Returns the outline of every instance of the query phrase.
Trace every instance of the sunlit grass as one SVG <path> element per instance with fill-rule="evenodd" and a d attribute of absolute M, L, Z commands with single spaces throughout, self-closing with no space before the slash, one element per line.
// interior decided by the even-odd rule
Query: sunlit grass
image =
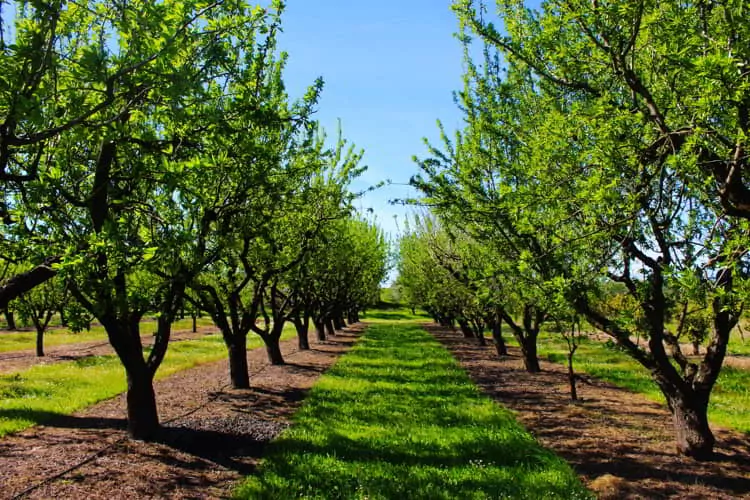
<path fill-rule="evenodd" d="M 295 424 L 274 442 L 257 476 L 252 477 L 235 492 L 239 498 L 389 499 L 588 498 L 588 494 L 566 463 L 536 442 L 516 421 L 512 414 L 498 406 L 480 392 L 448 352 L 414 322 L 371 324 L 363 340 L 319 380 L 300 411 L 295 416 Z M 367 322 L 381 317 L 382 310 L 368 315 Z"/>
<path fill-rule="evenodd" d="M 95 325 L 90 329 L 75 334 L 66 328 L 57 328 L 46 330 L 44 338 L 45 347 L 95 341 L 107 341 L 105 329 L 99 325 Z M 4 352 L 20 350 L 30 350 L 35 348 L 36 336 L 36 331 L 26 331 L 22 332 L 0 333 L 0 352 Z M 192 318 L 175 321 L 172 328 L 173 332 L 180 330 L 192 330 Z M 156 323 L 150 319 L 141 321 L 141 332 L 143 336 L 151 335 L 155 329 Z M 197 327 L 214 325 L 209 317 L 197 318 Z"/>
<path fill-rule="evenodd" d="M 113 397 L 126 390 L 124 369 L 115 355 L 86 357 L 75 361 L 36 366 L 20 372 L 0 376 L 0 437 L 49 420 L 57 416 L 70 414 L 100 401 Z M 166 356 L 156 375 L 157 380 L 198 365 L 222 359 L 227 356 L 226 348 L 220 335 L 209 335 L 198 339 L 174 343 L 169 346 Z M 248 338 L 248 348 L 262 347 L 262 340 L 252 333 Z M 291 338 L 296 334 L 293 325 L 286 325 L 281 340 Z"/>
<path fill-rule="evenodd" d="M 600 341 L 583 338 L 574 359 L 576 370 L 642 394 L 655 401 L 665 404 L 665 399 L 645 368 L 631 358 L 626 353 L 615 347 L 611 347 Z M 709 407 L 709 418 L 710 422 L 750 433 L 750 371 L 724 366 L 711 397 Z M 552 362 L 566 363 L 567 347 L 564 340 L 559 334 L 545 333 L 539 337 L 539 356 Z M 585 386 L 579 390 L 585 398 Z"/>

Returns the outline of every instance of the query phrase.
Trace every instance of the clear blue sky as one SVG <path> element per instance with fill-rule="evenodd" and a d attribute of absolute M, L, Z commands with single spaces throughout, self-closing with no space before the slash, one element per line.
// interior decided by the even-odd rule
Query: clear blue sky
<path fill-rule="evenodd" d="M 388 200 L 413 195 L 413 190 L 404 185 L 417 170 L 411 155 L 425 156 L 423 136 L 438 144 L 437 118 L 442 120 L 449 131 L 461 124 L 461 115 L 453 101 L 452 92 L 461 88 L 462 48 L 455 36 L 458 24 L 450 8 L 451 0 L 288 0 L 279 46 L 290 54 L 285 80 L 292 96 L 298 96 L 318 75 L 324 78 L 325 86 L 316 117 L 331 137 L 335 136 L 338 118 L 342 123 L 344 136 L 365 150 L 364 163 L 370 168 L 356 188 L 389 179 L 394 183 L 368 195 L 360 202 L 361 208 L 373 208 L 380 226 L 393 237 L 397 227 L 393 215 L 398 215 L 398 225 L 403 228 L 403 216 L 412 209 L 389 205 Z"/>

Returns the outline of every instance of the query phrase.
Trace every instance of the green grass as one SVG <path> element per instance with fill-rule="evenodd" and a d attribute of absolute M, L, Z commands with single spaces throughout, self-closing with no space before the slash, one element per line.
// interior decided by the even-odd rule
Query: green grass
<path fill-rule="evenodd" d="M 106 399 L 113 397 L 127 389 L 124 370 L 115 355 L 86 357 L 75 361 L 36 366 L 20 372 L 0 376 L 0 436 L 46 422 L 56 417 L 69 414 Z M 176 372 L 227 357 L 226 348 L 220 335 L 210 335 L 199 339 L 170 344 L 165 358 L 156 375 L 158 380 Z M 259 348 L 263 343 L 258 336 L 251 334 L 248 338 L 248 348 Z M 295 333 L 293 325 L 286 325 L 281 340 L 293 337 Z"/>
<path fill-rule="evenodd" d="M 565 462 L 538 444 L 517 422 L 511 413 L 497 405 L 481 393 L 447 351 L 415 323 L 372 323 L 361 341 L 318 381 L 294 419 L 295 424 L 274 441 L 257 475 L 249 478 L 235 493 L 238 498 L 384 499 L 587 498 L 591 497 Z M 383 312 L 374 310 L 367 321 Z"/>
<path fill-rule="evenodd" d="M 97 324 L 88 331 L 85 330 L 79 333 L 74 333 L 65 328 L 57 328 L 46 331 L 44 340 L 45 347 L 94 341 L 106 341 L 107 337 L 104 328 Z M 24 332 L 0 333 L 0 352 L 5 352 L 21 350 L 30 350 L 35 348 L 36 336 L 36 331 L 26 331 Z M 177 321 L 173 324 L 172 331 L 192 329 L 192 319 L 188 318 Z M 142 320 L 141 325 L 142 335 L 150 335 L 155 328 L 155 322 L 151 320 Z M 212 319 L 206 317 L 197 319 L 197 327 L 213 325 Z"/>
<path fill-rule="evenodd" d="M 645 368 L 616 347 L 609 347 L 603 342 L 584 338 L 575 356 L 574 365 L 576 370 L 647 396 L 651 400 L 665 404 L 665 399 Z M 750 433 L 750 371 L 724 366 L 712 394 L 709 406 L 709 418 L 710 422 Z M 541 358 L 558 363 L 567 363 L 567 347 L 563 338 L 559 334 L 545 333 L 539 337 L 539 354 Z M 580 388 L 581 396 L 585 398 L 585 386 Z"/>

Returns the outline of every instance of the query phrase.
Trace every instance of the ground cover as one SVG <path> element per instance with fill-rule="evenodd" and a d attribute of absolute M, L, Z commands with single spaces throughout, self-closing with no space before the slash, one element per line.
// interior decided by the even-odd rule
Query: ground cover
<path fill-rule="evenodd" d="M 656 402 L 666 404 L 661 393 L 645 369 L 614 344 L 584 337 L 575 355 L 575 366 L 576 370 L 643 395 Z M 740 369 L 724 365 L 711 397 L 709 407 L 709 422 L 716 424 L 734 428 L 741 431 L 750 433 L 750 370 Z M 559 363 L 567 363 L 567 345 L 561 335 L 547 332 L 540 334 L 538 345 L 540 357 Z"/>
<path fill-rule="evenodd" d="M 367 316 L 372 323 L 363 339 L 316 383 L 302 408 L 294 417 L 294 425 L 273 442 L 257 476 L 250 477 L 236 492 L 238 498 L 411 498 L 535 498 L 587 498 L 589 494 L 565 462 L 541 446 L 516 421 L 512 414 L 497 405 L 481 393 L 447 351 L 415 322 L 387 322 L 395 316 L 409 318 L 409 312 L 391 310 Z"/>
<path fill-rule="evenodd" d="M 466 339 L 459 333 L 433 325 L 426 328 L 456 357 L 475 383 L 496 401 L 515 412 L 518 419 L 540 442 L 565 458 L 600 499 L 723 499 L 750 498 L 750 434 L 718 427 L 713 429 L 717 439 L 715 459 L 699 462 L 678 454 L 675 445 L 671 417 L 665 405 L 651 400 L 645 396 L 593 377 L 586 377 L 588 382 L 579 386 L 579 395 L 583 398 L 575 403 L 570 402 L 566 366 L 541 359 L 542 373 L 527 374 L 518 347 L 509 346 L 509 356 L 498 357 L 493 347 L 480 347 L 474 339 Z"/>
<path fill-rule="evenodd" d="M 107 341 L 107 335 L 103 327 L 99 325 L 93 325 L 90 330 L 74 333 L 67 328 L 59 327 L 47 329 L 44 338 L 45 347 L 94 341 Z M 36 331 L 31 329 L 27 331 L 0 331 L 0 352 L 30 350 L 35 348 L 36 336 Z M 175 322 L 172 327 L 173 331 L 186 330 L 192 329 L 192 318 L 187 318 Z M 150 319 L 144 319 L 141 323 L 142 336 L 151 335 L 155 327 L 155 321 Z M 197 328 L 212 326 L 213 322 L 209 317 L 197 318 Z"/>
<path fill-rule="evenodd" d="M 115 355 L 83 357 L 74 361 L 37 366 L 15 373 L 0 375 L 0 436 L 51 420 L 62 415 L 66 415 L 125 391 L 126 383 L 122 366 Z M 157 372 L 156 379 L 163 378 L 182 370 L 227 357 L 226 348 L 220 335 L 209 335 L 202 338 L 171 344 L 162 365 Z M 248 349 L 257 348 L 263 345 L 259 337 L 252 335 L 248 339 Z M 294 325 L 286 325 L 282 340 L 295 336 Z"/>

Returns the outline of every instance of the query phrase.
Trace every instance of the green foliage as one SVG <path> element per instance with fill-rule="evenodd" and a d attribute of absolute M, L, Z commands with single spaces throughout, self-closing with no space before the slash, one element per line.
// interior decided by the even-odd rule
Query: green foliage
<path fill-rule="evenodd" d="M 383 323 L 370 326 L 364 339 L 319 380 L 302 408 L 295 416 L 295 424 L 275 441 L 257 476 L 251 478 L 234 494 L 238 498 L 533 498 L 589 498 L 590 494 L 581 485 L 570 467 L 535 441 L 515 420 L 511 413 L 499 407 L 478 391 L 448 352 L 419 327 L 401 323 Z"/>

